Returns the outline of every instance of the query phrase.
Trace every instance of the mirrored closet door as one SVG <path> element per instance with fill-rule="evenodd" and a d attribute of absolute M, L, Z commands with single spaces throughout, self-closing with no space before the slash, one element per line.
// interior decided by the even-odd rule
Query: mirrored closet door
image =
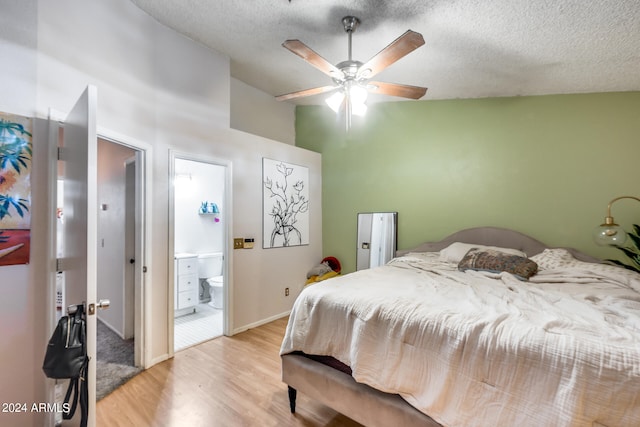
<path fill-rule="evenodd" d="M 357 262 L 356 269 L 359 270 L 380 266 L 385 264 L 394 257 L 397 249 L 397 212 L 383 212 L 381 213 L 358 213 L 357 234 Z"/>

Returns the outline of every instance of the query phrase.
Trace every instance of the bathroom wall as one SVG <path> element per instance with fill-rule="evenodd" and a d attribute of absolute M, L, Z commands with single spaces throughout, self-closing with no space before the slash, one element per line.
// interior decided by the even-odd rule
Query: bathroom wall
<path fill-rule="evenodd" d="M 225 167 L 218 165 L 197 161 L 176 158 L 175 162 L 174 223 L 174 244 L 176 253 L 188 252 L 190 253 L 223 252 L 224 225 L 219 216 L 211 215 L 203 215 L 199 212 L 202 202 L 211 202 L 216 203 L 221 213 L 227 208 L 224 204 L 225 176 Z"/>

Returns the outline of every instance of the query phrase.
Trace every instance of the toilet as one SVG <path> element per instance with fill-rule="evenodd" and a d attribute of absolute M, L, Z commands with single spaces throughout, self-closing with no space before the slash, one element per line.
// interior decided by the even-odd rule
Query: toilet
<path fill-rule="evenodd" d="M 211 253 L 198 254 L 198 273 L 200 281 L 206 281 L 209 287 L 211 298 L 209 305 L 214 308 L 219 309 L 223 308 L 223 253 L 221 252 L 215 252 Z"/>

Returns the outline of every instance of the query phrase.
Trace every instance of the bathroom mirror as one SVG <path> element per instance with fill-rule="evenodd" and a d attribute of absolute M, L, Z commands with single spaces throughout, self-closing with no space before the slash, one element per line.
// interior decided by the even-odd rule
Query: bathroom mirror
<path fill-rule="evenodd" d="M 360 270 L 383 265 L 394 257 L 397 249 L 397 212 L 384 212 L 380 213 L 358 213 L 357 220 L 357 248 L 356 269 Z"/>

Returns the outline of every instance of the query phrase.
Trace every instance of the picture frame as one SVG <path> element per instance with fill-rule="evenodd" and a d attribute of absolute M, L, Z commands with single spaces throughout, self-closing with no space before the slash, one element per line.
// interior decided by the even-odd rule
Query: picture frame
<path fill-rule="evenodd" d="M 30 257 L 31 196 L 31 181 L 30 183 L 32 152 L 32 118 L 0 112 L 0 266 L 23 264 L 28 264 Z"/>
<path fill-rule="evenodd" d="M 309 245 L 309 171 L 308 167 L 263 157 L 263 248 L 274 248 Z"/>

